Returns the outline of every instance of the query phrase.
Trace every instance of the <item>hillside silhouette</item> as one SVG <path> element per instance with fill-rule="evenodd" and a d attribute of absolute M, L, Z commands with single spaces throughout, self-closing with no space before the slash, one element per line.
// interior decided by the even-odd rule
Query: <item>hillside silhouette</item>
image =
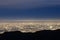
<path fill-rule="evenodd" d="M 18 31 L 12 32 L 5 32 L 4 34 L 0 34 L 0 40 L 59 40 L 60 38 L 60 30 L 50 31 L 52 30 L 42 30 L 44 31 L 40 31 L 33 33 L 22 33 Z"/>

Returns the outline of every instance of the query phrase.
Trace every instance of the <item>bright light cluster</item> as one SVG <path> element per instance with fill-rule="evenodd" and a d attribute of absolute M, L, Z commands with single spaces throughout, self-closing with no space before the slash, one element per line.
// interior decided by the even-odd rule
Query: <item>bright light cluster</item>
<path fill-rule="evenodd" d="M 7 32 L 11 31 L 15 31 L 28 32 L 34 32 L 44 30 L 53 30 L 60 29 L 60 22 L 58 21 L 13 21 L 15 22 L 9 21 L 10 22 L 5 21 L 7 22 L 0 22 L 0 33 L 7 31 Z"/>

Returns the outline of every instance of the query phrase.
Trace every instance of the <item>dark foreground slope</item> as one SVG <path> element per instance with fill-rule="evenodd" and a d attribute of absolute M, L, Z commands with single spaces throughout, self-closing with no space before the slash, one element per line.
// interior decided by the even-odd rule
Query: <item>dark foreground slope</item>
<path fill-rule="evenodd" d="M 42 30 L 44 31 L 40 31 L 35 33 L 22 33 L 18 31 L 12 32 L 5 32 L 5 33 L 0 35 L 0 40 L 41 40 L 39 39 L 46 40 L 59 40 L 60 38 L 60 30 L 51 31 L 49 30 Z"/>

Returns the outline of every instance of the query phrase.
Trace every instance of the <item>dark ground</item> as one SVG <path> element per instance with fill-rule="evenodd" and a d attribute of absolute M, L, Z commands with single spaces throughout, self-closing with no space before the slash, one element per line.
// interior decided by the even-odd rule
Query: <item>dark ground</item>
<path fill-rule="evenodd" d="M 40 31 L 35 33 L 22 33 L 18 31 L 12 32 L 5 32 L 4 34 L 0 34 L 0 40 L 60 40 L 60 30 L 51 31 L 49 30 L 42 30 L 44 31 Z"/>

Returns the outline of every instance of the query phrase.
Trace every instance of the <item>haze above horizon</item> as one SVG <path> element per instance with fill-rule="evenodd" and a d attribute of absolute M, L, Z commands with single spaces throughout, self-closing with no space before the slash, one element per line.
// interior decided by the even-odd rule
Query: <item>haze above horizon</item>
<path fill-rule="evenodd" d="M 0 0 L 0 19 L 10 19 L 8 20 L 13 19 L 60 19 L 60 0 Z"/>

